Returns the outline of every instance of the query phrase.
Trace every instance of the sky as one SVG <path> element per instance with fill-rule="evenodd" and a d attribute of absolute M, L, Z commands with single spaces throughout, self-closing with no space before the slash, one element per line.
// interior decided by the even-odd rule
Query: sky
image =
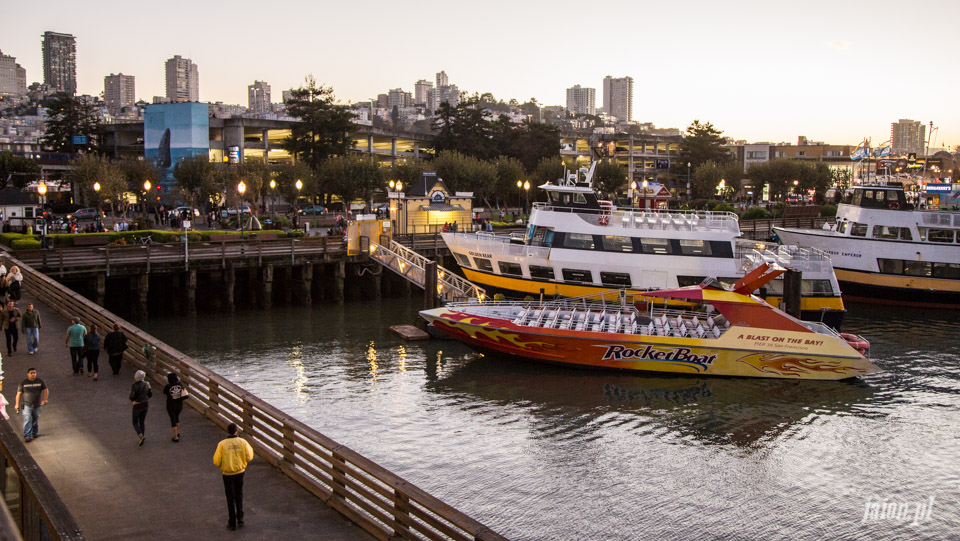
<path fill-rule="evenodd" d="M 565 89 L 576 84 L 597 89 L 597 107 L 601 107 L 603 76 L 634 77 L 634 120 L 683 129 L 695 119 L 712 123 L 729 137 L 750 142 L 796 142 L 799 135 L 831 144 L 856 144 L 869 136 L 875 145 L 890 138 L 890 123 L 905 118 L 936 125 L 933 147 L 960 145 L 960 111 L 956 99 L 960 70 L 952 69 L 957 52 L 960 0 L 877 1 L 809 0 L 802 2 L 683 0 L 580 2 L 557 0 L 463 2 L 423 0 L 411 4 L 373 0 L 358 2 L 288 0 L 278 4 L 261 1 L 47 1 L 1 0 L 0 49 L 26 68 L 28 83 L 42 80 L 41 35 L 47 30 L 73 34 L 77 39 L 78 93 L 100 95 L 105 74 L 134 74 L 138 100 L 164 94 L 164 61 L 178 53 L 199 65 L 201 101 L 247 104 L 246 86 L 259 79 L 270 83 L 274 102 L 280 100 L 282 90 L 300 86 L 308 73 L 332 89 L 344 103 L 370 99 L 394 87 L 413 92 L 414 82 L 444 70 L 462 92 L 491 92 L 497 99 L 526 101 L 533 96 L 543 105 L 565 105 Z"/>

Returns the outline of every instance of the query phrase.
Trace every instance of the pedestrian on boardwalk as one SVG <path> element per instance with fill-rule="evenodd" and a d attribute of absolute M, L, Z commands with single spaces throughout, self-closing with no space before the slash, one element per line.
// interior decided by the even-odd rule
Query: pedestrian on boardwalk
<path fill-rule="evenodd" d="M 104 339 L 104 347 L 107 351 L 109 363 L 112 369 L 113 375 L 119 375 L 124 352 L 127 348 L 127 338 L 121 329 L 120 325 L 116 323 L 113 326 L 113 332 L 108 333 Z"/>
<path fill-rule="evenodd" d="M 78 318 L 75 317 L 71 319 L 71 325 L 67 330 L 65 338 L 65 347 L 69 348 L 70 352 L 72 367 L 75 375 L 83 373 L 83 355 L 84 337 L 88 330 L 80 323 Z"/>
<path fill-rule="evenodd" d="M 98 331 L 98 325 L 93 324 L 88 332 L 84 336 L 84 350 L 87 362 L 87 377 L 93 376 L 94 381 L 98 380 L 100 347 L 101 336 Z"/>
<path fill-rule="evenodd" d="M 243 494 L 243 477 L 247 465 L 254 457 L 254 453 L 250 444 L 239 437 L 240 428 L 234 423 L 230 423 L 227 428 L 228 434 L 227 438 L 219 442 L 213 458 L 214 465 L 221 468 L 228 509 L 228 529 L 233 530 L 244 525 L 242 500 Z"/>
<path fill-rule="evenodd" d="M 34 309 L 33 303 L 28 303 L 25 313 L 23 312 L 21 321 L 24 334 L 26 335 L 28 354 L 33 355 L 38 350 L 39 342 L 39 330 L 42 326 L 40 315 L 38 311 Z"/>
<path fill-rule="evenodd" d="M 142 446 L 145 439 L 145 420 L 147 413 L 149 404 L 149 400 L 152 396 L 152 391 L 149 382 L 145 381 L 145 372 L 139 369 L 135 374 L 135 383 L 133 384 L 129 398 L 132 404 L 132 417 L 133 425 L 138 435 L 138 445 Z"/>
<path fill-rule="evenodd" d="M 163 390 L 163 394 L 167 396 L 166 405 L 167 412 L 170 418 L 173 437 L 172 442 L 179 442 L 179 417 L 183 407 L 183 400 L 190 397 L 186 387 L 180 380 L 176 373 L 169 373 L 167 377 L 168 383 Z"/>
<path fill-rule="evenodd" d="M 8 301 L 5 309 L 4 309 L 0 318 L 5 335 L 8 355 L 13 355 L 17 348 L 19 337 L 19 330 L 20 320 L 22 316 L 21 312 L 15 306 L 13 301 Z"/>
<path fill-rule="evenodd" d="M 12 266 L 6 276 L 7 280 L 7 291 L 9 296 L 9 300 L 16 302 L 20 300 L 22 296 L 22 286 L 23 276 L 18 267 L 16 266 Z"/>
<path fill-rule="evenodd" d="M 23 421 L 23 430 L 25 441 L 29 442 L 39 436 L 39 420 L 42 406 L 47 405 L 49 394 L 48 389 L 44 381 L 37 377 L 37 370 L 32 367 L 27 369 L 27 378 L 20 383 L 15 398 L 15 410 L 20 413 L 22 407 Z"/>

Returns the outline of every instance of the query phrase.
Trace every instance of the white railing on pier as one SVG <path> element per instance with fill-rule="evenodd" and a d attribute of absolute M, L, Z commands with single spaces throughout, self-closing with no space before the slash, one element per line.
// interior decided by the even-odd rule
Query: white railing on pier
<path fill-rule="evenodd" d="M 395 241 L 391 241 L 390 246 L 386 247 L 377 243 L 371 242 L 369 251 L 370 257 L 384 266 L 420 287 L 424 287 L 425 281 L 425 268 L 429 259 Z M 437 281 L 438 295 L 443 302 L 483 301 L 486 296 L 485 291 L 471 282 L 438 265 L 437 270 Z"/>

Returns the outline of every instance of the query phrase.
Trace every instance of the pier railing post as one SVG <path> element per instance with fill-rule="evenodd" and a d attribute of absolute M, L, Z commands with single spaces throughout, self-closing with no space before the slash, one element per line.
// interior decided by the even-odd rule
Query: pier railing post
<path fill-rule="evenodd" d="M 429 310 L 436 307 L 437 293 L 437 263 L 434 261 L 427 261 L 424 266 L 424 309 Z"/>

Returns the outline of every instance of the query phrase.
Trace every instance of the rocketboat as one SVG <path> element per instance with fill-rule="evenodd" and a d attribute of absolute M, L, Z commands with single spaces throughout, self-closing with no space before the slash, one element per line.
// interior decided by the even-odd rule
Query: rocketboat
<path fill-rule="evenodd" d="M 832 380 L 861 376 L 879 370 L 865 356 L 870 345 L 860 336 L 839 334 L 822 323 L 801 321 L 748 294 L 783 272 L 782 268 L 774 271 L 764 264 L 745 276 L 731 290 L 710 279 L 699 285 L 647 293 L 638 298 L 623 291 L 540 303 L 507 302 L 459 303 L 420 312 L 421 316 L 441 332 L 480 351 L 531 360 L 585 367 L 705 375 Z M 695 304 L 695 309 L 676 311 L 649 299 L 672 299 Z"/>

